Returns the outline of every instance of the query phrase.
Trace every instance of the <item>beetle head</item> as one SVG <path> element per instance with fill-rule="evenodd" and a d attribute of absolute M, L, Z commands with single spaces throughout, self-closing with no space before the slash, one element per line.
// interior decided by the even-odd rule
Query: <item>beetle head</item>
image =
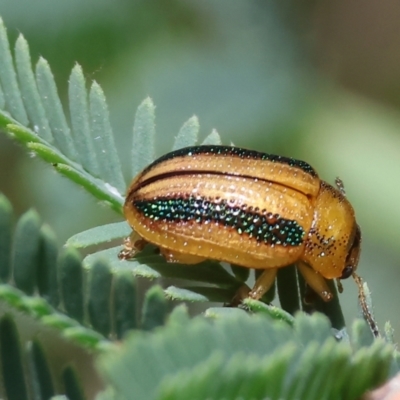
<path fill-rule="evenodd" d="M 357 269 L 358 264 L 361 250 L 361 233 L 359 225 L 355 224 L 354 232 L 352 236 L 352 240 L 349 241 L 349 249 L 347 254 L 345 267 L 342 272 L 340 279 L 345 279 L 352 276 L 353 272 Z"/>

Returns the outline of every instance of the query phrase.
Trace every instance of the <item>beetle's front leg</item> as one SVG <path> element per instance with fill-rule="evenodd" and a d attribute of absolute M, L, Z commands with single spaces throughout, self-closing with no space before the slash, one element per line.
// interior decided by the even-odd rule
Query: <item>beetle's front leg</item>
<path fill-rule="evenodd" d="M 148 242 L 141 237 L 137 232 L 133 231 L 132 232 L 129 236 L 125 238 L 124 243 L 124 248 L 119 252 L 118 257 L 119 259 L 123 260 L 127 260 L 133 258 L 139 251 L 143 250 L 143 249 Z"/>

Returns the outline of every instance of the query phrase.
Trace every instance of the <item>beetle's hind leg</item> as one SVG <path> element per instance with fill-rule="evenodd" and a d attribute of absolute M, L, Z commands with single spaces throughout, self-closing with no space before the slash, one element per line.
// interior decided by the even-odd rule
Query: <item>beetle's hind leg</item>
<path fill-rule="evenodd" d="M 270 289 L 274 282 L 276 277 L 277 272 L 277 268 L 270 268 L 264 270 L 260 276 L 259 276 L 251 290 L 245 283 L 239 287 L 229 305 L 229 306 L 233 307 L 237 307 L 242 303 L 244 299 L 249 298 L 256 300 L 261 299 L 266 292 Z"/>
<path fill-rule="evenodd" d="M 133 231 L 132 232 L 129 236 L 125 238 L 124 243 L 124 248 L 119 252 L 118 257 L 119 259 L 123 260 L 127 260 L 132 258 L 145 247 L 148 242 L 141 237 L 137 232 Z"/>
<path fill-rule="evenodd" d="M 256 281 L 254 285 L 252 290 L 250 291 L 249 296 L 250 297 L 256 300 L 258 300 L 270 289 L 274 282 L 276 277 L 277 272 L 277 268 L 270 268 L 263 271 L 263 272 Z"/>

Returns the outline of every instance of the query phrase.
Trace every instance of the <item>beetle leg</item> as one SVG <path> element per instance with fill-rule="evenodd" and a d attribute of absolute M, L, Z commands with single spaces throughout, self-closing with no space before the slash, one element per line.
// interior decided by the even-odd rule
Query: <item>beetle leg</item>
<path fill-rule="evenodd" d="M 249 297 L 250 289 L 246 284 L 244 284 L 239 287 L 234 296 L 229 304 L 229 307 L 238 307 L 243 301 L 245 299 Z"/>
<path fill-rule="evenodd" d="M 201 262 L 206 260 L 206 258 L 194 255 L 181 253 L 176 251 L 160 247 L 160 252 L 164 257 L 168 263 L 194 264 L 197 264 Z"/>
<path fill-rule="evenodd" d="M 298 269 L 301 273 L 305 280 L 308 285 L 326 302 L 332 300 L 333 295 L 326 282 L 322 275 L 313 269 L 303 262 L 299 261 L 297 264 Z"/>
<path fill-rule="evenodd" d="M 124 248 L 119 252 L 118 257 L 119 259 L 123 260 L 127 260 L 133 258 L 137 253 L 143 249 L 148 242 L 142 238 L 139 234 L 134 231 L 129 235 L 131 236 L 126 237 L 124 241 Z"/>
<path fill-rule="evenodd" d="M 338 279 L 340 278 L 336 279 L 336 283 L 338 290 L 339 293 L 343 293 L 343 286 L 340 279 Z"/>
<path fill-rule="evenodd" d="M 250 297 L 256 300 L 259 300 L 270 288 L 273 284 L 275 280 L 277 272 L 277 268 L 271 268 L 264 270 L 264 271 L 259 277 L 256 281 L 254 285 L 252 290 L 250 291 L 249 296 Z"/>

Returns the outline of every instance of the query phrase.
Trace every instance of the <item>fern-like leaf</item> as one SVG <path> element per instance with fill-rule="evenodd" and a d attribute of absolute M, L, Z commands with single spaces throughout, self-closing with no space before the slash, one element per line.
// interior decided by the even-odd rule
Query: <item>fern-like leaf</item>
<path fill-rule="evenodd" d="M 29 118 L 31 122 L 35 132 L 40 133 L 40 136 L 45 140 L 51 143 L 53 139 L 50 127 L 46 117 L 44 108 L 42 104 L 33 72 L 31 66 L 31 61 L 28 44 L 24 37 L 21 34 L 15 45 L 15 58 L 19 81 L 21 85 L 21 90 L 22 94 Z"/>
<path fill-rule="evenodd" d="M 185 123 L 181 128 L 176 137 L 174 143 L 172 150 L 177 150 L 181 148 L 195 145 L 198 141 L 199 127 L 199 122 L 197 117 L 193 116 L 187 121 Z"/>
<path fill-rule="evenodd" d="M 54 389 L 62 381 L 66 393 L 74 394 L 75 398 L 86 398 L 82 391 L 79 375 L 69 358 L 58 357 L 58 363 L 65 363 L 64 367 L 55 369 L 46 355 L 48 351 L 47 342 L 53 343 L 58 340 L 91 353 L 97 354 L 115 348 L 110 339 L 122 338 L 132 328 L 152 329 L 164 323 L 172 307 L 160 287 L 153 288 L 146 294 L 143 306 L 138 304 L 135 278 L 127 271 L 113 270 L 106 261 L 97 260 L 90 270 L 85 270 L 76 249 L 66 247 L 59 255 L 54 235 L 48 225 L 43 225 L 37 213 L 30 210 L 20 218 L 13 236 L 12 207 L 4 196 L 0 194 L 0 261 L 1 271 L 0 296 L 0 383 L 0 396 L 11 399 L 38 398 L 47 398 L 55 394 Z M 36 339 L 36 331 L 31 328 L 24 335 L 24 346 L 20 345 L 19 331 L 27 324 L 39 326 L 40 335 Z"/>
<path fill-rule="evenodd" d="M 5 196 L 0 196 L 0 225 L 3 229 L 0 236 L 0 259 L 2 282 L 0 282 L 0 311 L 2 302 L 13 308 L 19 309 L 38 319 L 41 323 L 64 330 L 73 329 L 62 333 L 73 339 L 82 340 L 81 345 L 92 348 L 101 347 L 105 338 L 121 338 L 130 327 L 141 327 L 140 321 L 150 319 L 160 320 L 160 311 L 154 306 L 149 312 L 147 301 L 142 308 L 138 308 L 136 296 L 136 283 L 132 274 L 125 269 L 112 268 L 105 256 L 102 260 L 98 258 L 90 266 L 85 268 L 81 261 L 81 257 L 76 249 L 67 246 L 60 253 L 56 246 L 55 236 L 47 225 L 43 225 L 37 212 L 29 211 L 18 220 L 13 236 L 12 215 L 12 208 Z M 165 306 L 163 320 L 169 311 L 169 306 Z M 60 312 L 65 313 L 70 319 L 66 320 Z M 208 273 L 204 270 L 199 270 L 205 275 Z M 134 296 L 127 298 L 129 292 Z M 12 288 L 13 283 L 18 289 Z M 93 328 L 94 332 L 87 328 Z"/>
<path fill-rule="evenodd" d="M 133 129 L 132 158 L 132 177 L 136 176 L 140 171 L 154 160 L 155 156 L 155 107 L 151 99 L 147 97 L 138 108 L 135 119 Z"/>
<path fill-rule="evenodd" d="M 115 146 L 104 95 L 98 84 L 92 83 L 89 96 L 86 87 L 86 83 L 80 66 L 75 66 L 71 74 L 69 85 L 69 98 L 72 132 L 68 124 L 57 93 L 55 82 L 48 63 L 41 57 L 38 62 L 35 75 L 32 70 L 28 44 L 22 35 L 17 39 L 15 50 L 15 68 L 3 22 L 0 20 L 0 102 L 3 109 L 0 113 L 0 128 L 53 166 L 61 173 L 85 188 L 98 199 L 108 203 L 116 212 L 121 212 L 122 196 L 125 186 L 120 163 Z"/>
<path fill-rule="evenodd" d="M 207 398 L 296 399 L 357 399 L 367 390 L 378 385 L 389 376 L 390 366 L 394 358 L 394 348 L 379 340 L 369 347 L 352 348 L 348 342 L 338 342 L 333 338 L 329 322 L 326 318 L 319 314 L 308 316 L 302 314 L 295 317 L 293 326 L 277 322 L 265 317 L 250 317 L 244 313 L 234 312 L 211 323 L 202 318 L 178 324 L 172 323 L 150 335 L 143 333 L 134 334 L 124 344 L 121 353 L 105 355 L 101 363 L 102 370 L 121 397 L 140 399 L 203 399 Z M 364 329 L 368 330 L 364 322 Z"/>
<path fill-rule="evenodd" d="M 16 73 L 14 68 L 13 61 L 7 36 L 6 29 L 2 20 L 0 18 L 0 80 L 2 87 L 3 97 L 9 111 L 21 124 L 26 125 L 28 121 L 27 115 L 24 106 L 21 93 L 18 86 Z"/>

